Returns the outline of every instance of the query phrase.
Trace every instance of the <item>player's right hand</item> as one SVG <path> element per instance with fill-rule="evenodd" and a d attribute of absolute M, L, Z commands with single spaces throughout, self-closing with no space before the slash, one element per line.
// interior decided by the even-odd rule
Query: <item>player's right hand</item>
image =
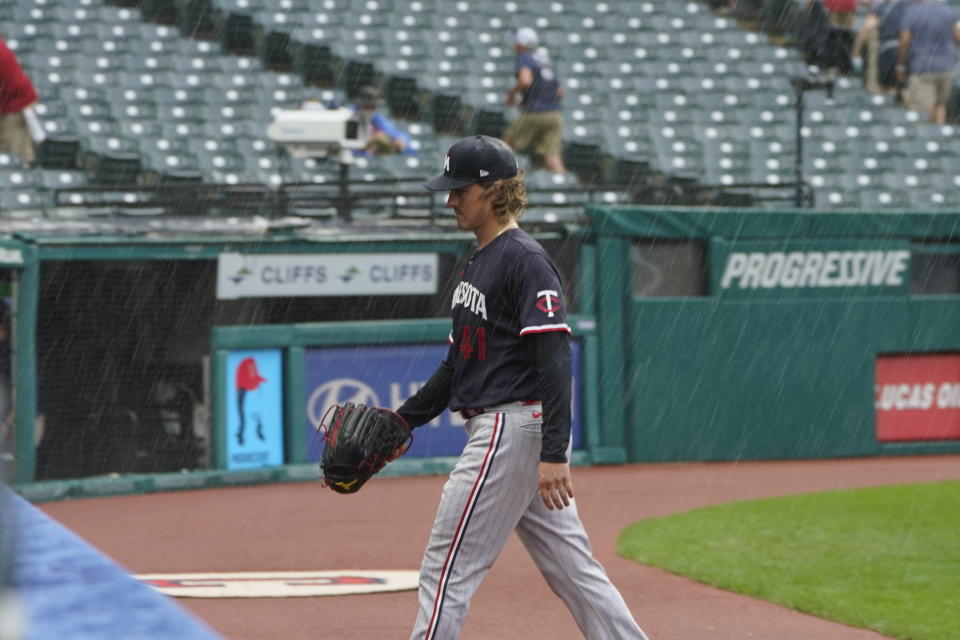
<path fill-rule="evenodd" d="M 540 462 L 539 467 L 539 493 L 545 505 L 549 510 L 562 509 L 569 505 L 574 496 L 573 491 L 569 463 L 560 463 Z"/>

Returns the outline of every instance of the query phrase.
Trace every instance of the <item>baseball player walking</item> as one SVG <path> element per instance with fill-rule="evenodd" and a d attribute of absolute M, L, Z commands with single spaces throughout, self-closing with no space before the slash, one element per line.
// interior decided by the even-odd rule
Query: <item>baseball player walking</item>
<path fill-rule="evenodd" d="M 479 242 L 452 297 L 453 327 L 448 355 L 425 385 L 397 411 L 413 426 L 424 425 L 448 407 L 465 416 L 468 441 L 445 486 L 420 571 L 419 612 L 411 638 L 433 640 L 458 638 L 472 596 L 512 532 L 516 532 L 554 592 L 565 602 L 585 637 L 594 640 L 647 639 L 590 549 L 588 538 L 576 511 L 568 458 L 570 450 L 571 361 L 565 299 L 556 265 L 541 245 L 517 225 L 526 203 L 526 190 L 515 154 L 502 140 L 485 136 L 474 136 L 455 142 L 446 155 L 443 174 L 424 183 L 428 190 L 449 192 L 447 204 L 454 211 L 459 229 L 473 231 Z"/>

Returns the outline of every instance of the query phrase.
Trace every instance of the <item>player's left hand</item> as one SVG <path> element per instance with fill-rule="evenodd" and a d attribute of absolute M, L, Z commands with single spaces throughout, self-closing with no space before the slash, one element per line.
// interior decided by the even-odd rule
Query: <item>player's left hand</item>
<path fill-rule="evenodd" d="M 560 509 L 570 505 L 570 500 L 574 498 L 569 463 L 560 463 L 540 462 L 539 467 L 539 493 L 545 505 L 549 510 Z"/>

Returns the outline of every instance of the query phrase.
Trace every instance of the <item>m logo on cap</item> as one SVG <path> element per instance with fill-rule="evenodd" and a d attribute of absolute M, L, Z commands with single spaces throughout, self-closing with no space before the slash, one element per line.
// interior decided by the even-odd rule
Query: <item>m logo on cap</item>
<path fill-rule="evenodd" d="M 443 173 L 425 182 L 423 186 L 430 191 L 452 191 L 480 181 L 511 178 L 519 173 L 518 160 L 512 149 L 503 141 L 489 136 L 475 135 L 458 141 L 452 145 L 445 156 Z"/>

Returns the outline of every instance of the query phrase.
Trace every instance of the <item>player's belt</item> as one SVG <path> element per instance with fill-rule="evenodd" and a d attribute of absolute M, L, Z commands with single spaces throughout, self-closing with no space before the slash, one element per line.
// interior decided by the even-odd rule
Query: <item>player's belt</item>
<path fill-rule="evenodd" d="M 517 404 L 525 406 L 541 404 L 541 400 L 526 400 L 513 403 L 508 403 L 491 407 L 470 409 L 470 408 L 461 410 L 460 413 L 463 419 L 467 420 L 483 413 L 500 411 L 513 404 Z"/>

